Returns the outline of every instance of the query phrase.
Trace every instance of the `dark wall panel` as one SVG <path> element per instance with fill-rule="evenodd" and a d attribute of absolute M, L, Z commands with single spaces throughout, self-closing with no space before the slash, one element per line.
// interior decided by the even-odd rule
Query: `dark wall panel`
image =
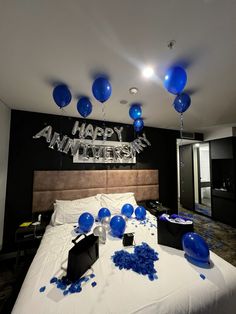
<path fill-rule="evenodd" d="M 45 138 L 33 139 L 34 135 L 47 125 L 51 125 L 53 130 L 73 138 L 71 131 L 75 121 L 77 120 L 99 126 L 104 126 L 103 122 L 99 121 L 78 119 L 69 117 L 29 112 L 12 110 L 11 121 L 11 132 L 10 137 L 8 174 L 6 200 L 6 205 L 4 231 L 4 250 L 11 250 L 14 246 L 14 234 L 16 229 L 20 222 L 31 218 L 32 193 L 33 175 L 33 170 L 52 170 L 109 169 L 148 169 L 155 168 L 159 169 L 160 181 L 160 199 L 162 203 L 175 211 L 177 210 L 177 180 L 176 157 L 176 139 L 179 135 L 178 131 L 169 130 L 145 127 L 145 134 L 153 146 L 147 147 L 141 154 L 137 155 L 137 163 L 133 165 L 127 164 L 76 164 L 71 161 L 73 157 L 48 148 Z M 105 127 L 124 126 L 123 141 L 132 141 L 135 136 L 132 125 L 127 125 L 105 122 Z"/>

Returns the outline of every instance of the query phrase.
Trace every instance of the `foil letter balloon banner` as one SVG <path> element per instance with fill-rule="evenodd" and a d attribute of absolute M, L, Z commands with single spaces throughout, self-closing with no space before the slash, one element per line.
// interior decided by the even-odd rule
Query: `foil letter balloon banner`
<path fill-rule="evenodd" d="M 129 110 L 129 114 L 132 119 L 135 120 L 139 118 L 141 118 L 142 114 L 142 110 L 140 105 L 138 104 L 135 104 L 131 105 L 131 106 Z"/>
<path fill-rule="evenodd" d="M 94 218 L 90 213 L 86 212 L 82 214 L 81 214 L 78 221 L 80 231 L 84 232 L 86 233 L 90 231 L 92 227 L 94 222 Z"/>
<path fill-rule="evenodd" d="M 52 132 L 52 128 L 49 124 L 49 126 L 47 126 L 35 135 L 32 137 L 36 139 L 41 137 L 45 137 L 46 140 L 49 144 L 51 141 Z"/>
<path fill-rule="evenodd" d="M 124 215 L 129 218 L 131 217 L 134 211 L 134 209 L 132 205 L 127 203 L 128 204 L 124 204 L 122 207 L 121 211 L 122 215 Z"/>
<path fill-rule="evenodd" d="M 126 223 L 123 217 L 119 215 L 113 216 L 110 222 L 111 231 L 113 236 L 116 237 L 120 238 L 122 237 L 126 227 Z"/>
<path fill-rule="evenodd" d="M 202 266 L 209 264 L 209 255 L 210 255 L 208 246 L 204 239 L 199 235 L 197 233 L 191 232 L 187 232 L 189 233 L 184 234 L 182 238 L 182 243 L 183 249 L 186 255 L 185 256 L 189 262 L 201 267 Z"/>
<path fill-rule="evenodd" d="M 90 115 L 90 114 L 92 111 L 92 105 L 88 97 L 83 97 L 81 98 L 80 98 L 77 104 L 77 109 L 81 116 L 85 118 Z"/>
<path fill-rule="evenodd" d="M 101 208 L 98 213 L 98 220 L 101 221 L 102 221 L 102 219 L 106 217 L 110 217 L 111 215 L 111 213 L 109 209 L 107 208 Z"/>
<path fill-rule="evenodd" d="M 71 93 L 67 86 L 62 84 L 55 87 L 53 91 L 53 98 L 58 107 L 62 108 L 66 106 L 70 103 L 72 98 Z"/>
<path fill-rule="evenodd" d="M 133 124 L 134 128 L 135 131 L 138 132 L 139 132 L 143 129 L 144 125 L 143 119 L 139 118 L 135 120 Z"/>
<path fill-rule="evenodd" d="M 189 95 L 185 93 L 183 93 L 177 96 L 176 97 L 174 101 L 173 105 L 176 111 L 180 113 L 183 113 L 190 107 L 191 103 L 191 99 Z"/>
<path fill-rule="evenodd" d="M 138 206 L 135 210 L 135 215 L 138 221 L 139 220 L 144 220 L 146 217 L 146 209 L 142 206 Z"/>
<path fill-rule="evenodd" d="M 111 95 L 112 91 L 112 88 L 110 82 L 104 77 L 98 77 L 94 82 L 92 86 L 92 91 L 95 98 L 102 103 L 103 103 L 109 99 Z"/>
<path fill-rule="evenodd" d="M 168 92 L 169 92 L 176 95 L 182 92 L 186 84 L 187 80 L 187 76 L 186 71 L 182 68 L 178 66 L 175 66 L 168 69 L 166 74 L 164 78 L 164 85 Z"/>
<path fill-rule="evenodd" d="M 119 127 L 121 128 L 114 127 L 114 130 L 117 134 L 119 141 L 122 142 L 122 134 L 121 134 L 123 130 L 123 127 Z"/>

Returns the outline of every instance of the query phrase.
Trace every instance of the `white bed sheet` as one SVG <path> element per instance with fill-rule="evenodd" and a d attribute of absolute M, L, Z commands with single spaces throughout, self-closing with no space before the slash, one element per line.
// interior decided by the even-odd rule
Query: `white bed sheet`
<path fill-rule="evenodd" d="M 169 314 L 202 313 L 206 314 L 236 313 L 236 268 L 212 252 L 211 257 L 214 267 L 210 269 L 200 268 L 189 263 L 184 257 L 184 252 L 157 244 L 157 228 L 139 225 L 139 222 L 131 223 L 135 220 L 129 220 L 126 231 L 135 233 L 135 244 L 147 243 L 159 253 L 159 260 L 155 262 L 158 279 L 151 282 L 147 276 L 140 275 L 130 270 L 120 270 L 113 264 L 111 257 L 116 250 L 124 249 L 121 240 L 108 236 L 106 244 L 99 247 L 100 256 L 93 266 L 97 286 L 93 288 L 90 280 L 83 285 L 82 292 L 64 296 L 61 290 L 57 289 L 55 285 L 48 283 L 53 276 L 59 277 L 66 273 L 61 269 L 61 265 L 65 265 L 69 250 L 72 246 L 71 239 L 75 237 L 73 224 L 68 224 L 52 227 L 48 226 L 37 253 L 31 265 L 21 289 L 12 312 L 16 314 L 41 313 L 53 314 L 94 313 L 99 314 L 122 313 Z M 38 291 L 42 286 L 46 286 L 46 290 L 42 294 Z M 148 213 L 148 217 L 156 223 L 155 218 Z M 206 280 L 202 279 L 199 274 L 205 274 Z M 126 249 L 131 252 L 132 248 Z"/>

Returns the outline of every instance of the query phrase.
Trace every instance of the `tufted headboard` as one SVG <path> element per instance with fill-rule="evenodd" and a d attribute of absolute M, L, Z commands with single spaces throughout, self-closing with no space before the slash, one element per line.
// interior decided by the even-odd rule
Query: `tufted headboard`
<path fill-rule="evenodd" d="M 52 171 L 34 171 L 33 196 L 33 201 L 32 208 L 33 212 L 39 212 L 48 210 L 56 199 L 72 200 L 91 196 L 102 193 L 117 193 L 134 192 L 137 201 L 142 201 L 150 199 L 159 199 L 159 178 L 157 169 L 153 170 L 104 170 Z"/>

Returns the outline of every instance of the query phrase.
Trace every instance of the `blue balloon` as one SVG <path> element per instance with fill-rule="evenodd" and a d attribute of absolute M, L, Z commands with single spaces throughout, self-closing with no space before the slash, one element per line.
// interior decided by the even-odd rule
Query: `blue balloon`
<path fill-rule="evenodd" d="M 133 124 L 134 128 L 134 129 L 136 132 L 140 132 L 143 128 L 144 127 L 144 123 L 142 118 L 139 118 L 135 120 Z"/>
<path fill-rule="evenodd" d="M 113 236 L 121 238 L 123 235 L 126 227 L 126 223 L 123 217 L 118 215 L 117 215 L 113 217 L 112 218 L 110 222 L 111 231 Z"/>
<path fill-rule="evenodd" d="M 90 231 L 92 227 L 94 222 L 94 218 L 90 213 L 86 212 L 82 214 L 81 214 L 78 221 L 79 227 L 79 228 L 81 231 L 86 233 Z"/>
<path fill-rule="evenodd" d="M 135 215 L 138 220 L 144 220 L 146 217 L 146 209 L 142 206 L 138 206 L 135 210 Z"/>
<path fill-rule="evenodd" d="M 187 232 L 189 233 L 184 234 L 182 238 L 182 246 L 184 251 L 186 255 L 187 260 L 194 264 L 198 266 L 201 266 L 205 264 L 209 264 L 209 255 L 210 255 L 208 246 L 204 239 L 199 235 L 197 233 L 191 232 Z"/>
<path fill-rule="evenodd" d="M 62 84 L 55 87 L 53 91 L 53 98 L 56 104 L 61 108 L 62 108 L 66 106 L 70 103 L 72 98 L 71 93 L 67 86 Z"/>
<path fill-rule="evenodd" d="M 101 208 L 98 213 L 98 219 L 100 222 L 103 218 L 107 217 L 110 217 L 111 215 L 111 213 L 109 209 L 107 208 Z"/>
<path fill-rule="evenodd" d="M 189 95 L 185 93 L 183 93 L 177 96 L 176 97 L 174 101 L 173 105 L 176 111 L 180 113 L 183 113 L 190 107 L 191 103 L 191 99 Z"/>
<path fill-rule="evenodd" d="M 131 217 L 134 211 L 134 209 L 132 205 L 127 203 L 128 204 L 125 204 L 123 205 L 121 210 L 121 214 L 124 215 L 129 218 Z"/>
<path fill-rule="evenodd" d="M 131 105 L 131 106 L 129 110 L 129 116 L 134 120 L 139 119 L 137 118 L 141 118 L 142 114 L 142 109 L 140 105 L 138 104 L 135 104 Z"/>
<path fill-rule="evenodd" d="M 167 90 L 171 93 L 176 95 L 182 92 L 186 84 L 187 80 L 187 76 L 186 71 L 182 68 L 178 66 L 175 66 L 168 69 L 164 79 L 164 85 Z"/>
<path fill-rule="evenodd" d="M 98 77 L 94 82 L 92 86 L 92 91 L 95 98 L 102 103 L 108 100 L 111 95 L 112 91 L 112 88 L 110 82 L 104 77 Z"/>
<path fill-rule="evenodd" d="M 89 99 L 90 98 L 85 97 L 81 97 L 83 98 L 80 98 L 77 104 L 77 109 L 81 116 L 85 118 L 92 112 L 92 105 Z"/>

